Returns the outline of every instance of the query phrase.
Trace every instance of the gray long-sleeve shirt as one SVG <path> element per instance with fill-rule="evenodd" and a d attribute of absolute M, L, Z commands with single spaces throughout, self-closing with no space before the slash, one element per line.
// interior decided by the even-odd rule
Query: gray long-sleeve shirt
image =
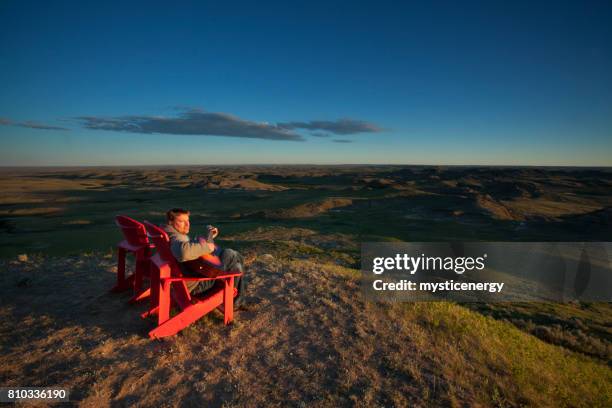
<path fill-rule="evenodd" d="M 196 238 L 190 239 L 188 235 L 178 232 L 175 228 L 168 224 L 162 227 L 168 235 L 170 240 L 170 247 L 172 253 L 179 263 L 196 259 L 201 256 L 211 252 L 207 244 L 206 243 L 202 243 Z"/>

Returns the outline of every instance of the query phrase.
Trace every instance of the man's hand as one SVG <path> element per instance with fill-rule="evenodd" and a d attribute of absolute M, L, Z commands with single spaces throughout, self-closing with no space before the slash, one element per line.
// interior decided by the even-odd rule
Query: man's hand
<path fill-rule="evenodd" d="M 200 244 L 206 245 L 210 252 L 212 253 L 216 249 L 215 244 L 211 243 L 208 243 L 204 237 L 199 237 L 198 240 Z"/>
<path fill-rule="evenodd" d="M 218 228 L 211 225 L 208 225 L 207 228 L 209 234 L 213 239 L 217 237 L 219 233 L 219 232 Z M 211 234 L 213 235 L 210 235 Z"/>

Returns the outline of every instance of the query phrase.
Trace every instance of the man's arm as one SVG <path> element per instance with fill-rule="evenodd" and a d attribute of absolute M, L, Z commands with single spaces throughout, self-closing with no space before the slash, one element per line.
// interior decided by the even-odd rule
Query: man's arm
<path fill-rule="evenodd" d="M 214 251 L 214 245 L 208 243 L 202 239 L 183 240 L 171 239 L 171 251 L 178 262 L 183 262 L 195 259 L 203 255 L 208 254 Z"/>

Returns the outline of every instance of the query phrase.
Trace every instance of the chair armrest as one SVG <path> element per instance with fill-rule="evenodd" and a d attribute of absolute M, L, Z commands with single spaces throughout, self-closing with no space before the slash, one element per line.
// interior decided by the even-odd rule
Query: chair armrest
<path fill-rule="evenodd" d="M 213 280 L 226 279 L 231 277 L 235 277 L 242 276 L 242 273 L 229 273 L 231 274 L 226 274 L 208 278 L 206 277 L 173 277 L 161 278 L 160 281 L 165 282 L 169 282 L 190 281 L 208 281 Z"/>

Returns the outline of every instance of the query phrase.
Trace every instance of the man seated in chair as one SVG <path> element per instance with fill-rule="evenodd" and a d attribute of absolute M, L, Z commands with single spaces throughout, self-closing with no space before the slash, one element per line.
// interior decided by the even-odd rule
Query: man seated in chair
<path fill-rule="evenodd" d="M 194 277 L 203 276 L 199 271 L 204 264 L 209 264 L 225 271 L 239 271 L 244 273 L 244 259 L 238 252 L 228 248 L 222 249 L 214 244 L 214 239 L 219 233 L 218 228 L 211 226 L 207 226 L 207 236 L 190 239 L 188 235 L 190 230 L 189 211 L 181 208 L 174 208 L 166 212 L 167 225 L 162 226 L 170 238 L 170 246 L 172 253 L 178 262 L 184 275 Z M 186 284 L 192 295 L 201 295 L 214 286 L 216 281 L 190 281 Z M 240 306 L 244 297 L 245 282 L 244 275 L 234 279 L 234 285 L 238 290 L 238 294 L 234 301 L 235 306 Z"/>

